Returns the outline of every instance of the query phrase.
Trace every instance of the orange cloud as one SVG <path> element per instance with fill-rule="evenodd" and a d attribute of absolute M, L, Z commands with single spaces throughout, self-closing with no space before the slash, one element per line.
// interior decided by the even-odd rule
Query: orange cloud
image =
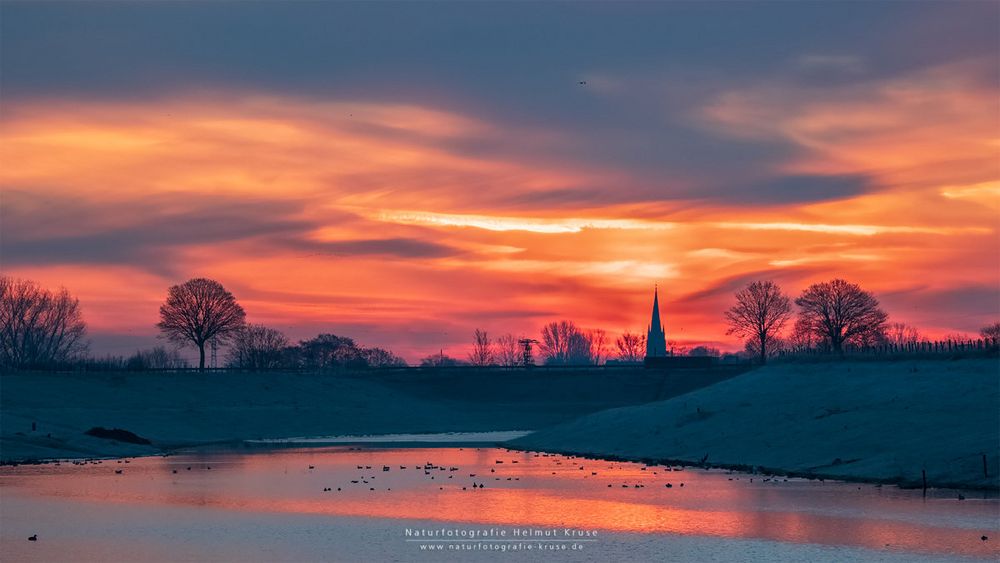
<path fill-rule="evenodd" d="M 743 206 L 631 196 L 621 171 L 544 160 L 544 151 L 529 161 L 511 156 L 469 154 L 455 148 L 467 141 L 532 139 L 544 146 L 569 142 L 557 132 L 527 131 L 437 109 L 413 106 L 255 96 L 183 98 L 121 104 L 40 102 L 16 107 L 5 115 L 0 138 L 0 182 L 5 192 L 5 271 L 68 287 L 81 298 L 93 331 L 151 334 L 166 286 L 196 274 L 218 278 L 244 302 L 251 320 L 267 322 L 301 338 L 322 330 L 350 334 L 365 344 L 388 345 L 412 358 L 440 349 L 462 355 L 473 328 L 533 335 L 546 320 L 562 317 L 613 332 L 644 329 L 652 284 L 659 281 L 667 329 L 672 339 L 738 345 L 725 339 L 722 316 L 735 284 L 757 277 L 775 277 L 793 294 L 808 283 L 841 275 L 889 295 L 997 285 L 996 128 L 980 120 L 989 92 L 945 79 L 962 70 L 948 67 L 900 81 L 856 87 L 847 95 L 808 100 L 763 87 L 723 95 L 705 111 L 724 135 L 781 137 L 804 148 L 779 172 L 864 173 L 879 182 L 874 191 L 825 203 Z M 988 320 L 989 312 L 946 317 L 940 311 L 889 311 L 933 334 L 970 329 Z M 620 201 L 611 205 L 533 202 L 534 195 L 596 184 L 622 187 Z"/>

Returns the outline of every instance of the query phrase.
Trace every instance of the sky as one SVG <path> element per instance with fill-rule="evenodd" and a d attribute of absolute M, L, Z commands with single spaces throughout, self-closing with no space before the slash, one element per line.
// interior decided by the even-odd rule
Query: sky
<path fill-rule="evenodd" d="M 734 291 L 752 280 L 774 279 L 794 298 L 809 284 L 841 277 L 873 291 L 893 320 L 914 325 L 931 338 L 974 333 L 1000 317 L 1000 6 L 992 2 L 331 3 L 327 2 L 4 3 L 0 4 L 0 260 L 3 273 L 69 289 L 80 300 L 96 353 L 124 354 L 160 343 L 155 324 L 168 287 L 194 277 L 214 277 L 238 298 L 251 321 L 279 328 L 294 341 L 327 331 L 391 349 L 412 361 L 439 351 L 463 357 L 475 330 L 535 336 L 548 320 L 570 319 L 586 329 L 646 331 L 655 284 L 669 341 L 738 350 L 723 321 Z"/>

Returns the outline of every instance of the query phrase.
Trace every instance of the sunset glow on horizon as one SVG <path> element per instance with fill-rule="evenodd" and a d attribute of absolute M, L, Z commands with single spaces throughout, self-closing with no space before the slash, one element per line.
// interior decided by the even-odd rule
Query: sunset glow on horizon
<path fill-rule="evenodd" d="M 437 350 L 464 357 L 477 326 L 495 334 L 536 335 L 544 322 L 567 318 L 586 328 L 645 331 L 654 284 L 658 284 L 668 340 L 736 350 L 740 343 L 725 334 L 724 312 L 737 288 L 754 279 L 773 279 L 794 296 L 811 283 L 842 277 L 873 291 L 893 320 L 915 325 L 928 337 L 973 333 L 1000 315 L 1000 87 L 996 30 L 966 33 L 967 47 L 944 55 L 901 49 L 930 28 L 940 33 L 997 15 L 997 5 L 968 3 L 963 15 L 936 17 L 946 6 L 907 4 L 879 17 L 901 17 L 894 36 L 856 43 L 831 35 L 802 41 L 800 52 L 754 54 L 754 74 L 738 69 L 741 41 L 759 41 L 768 28 L 725 43 L 710 61 L 665 50 L 620 53 L 622 61 L 575 52 L 531 59 L 532 35 L 511 54 L 492 53 L 474 74 L 458 54 L 425 77 L 382 63 L 421 43 L 405 32 L 356 67 L 342 66 L 335 48 L 326 54 L 337 78 L 320 83 L 324 62 L 303 58 L 280 86 L 255 79 L 255 64 L 230 61 L 218 37 L 200 38 L 204 66 L 186 76 L 180 69 L 196 55 L 184 52 L 144 59 L 144 52 L 120 53 L 114 68 L 60 78 L 61 62 L 29 33 L 45 14 L 28 4 L 4 8 L 4 90 L 0 136 L 3 272 L 53 287 L 64 286 L 79 298 L 98 352 L 124 353 L 155 344 L 157 312 L 169 286 L 198 276 L 222 282 L 246 308 L 248 320 L 279 328 L 295 341 L 325 331 L 395 350 L 412 362 Z M 611 36 L 652 11 L 710 23 L 710 8 L 641 4 L 609 23 Z M 267 43 L 304 35 L 286 48 L 292 59 L 336 39 L 279 26 Z M 167 16 L 201 9 L 198 26 L 220 32 L 224 15 L 213 7 L 156 5 Z M 348 11 L 362 27 L 378 19 L 358 5 L 298 5 L 303 10 Z M 507 22 L 464 15 L 453 16 L 489 35 Z M 570 18 L 583 28 L 601 24 L 600 10 L 580 8 Z M 63 32 L 66 46 L 82 40 L 87 21 Z M 432 35 L 438 23 L 419 17 L 411 25 Z M 122 19 L 156 19 L 125 10 Z M 846 33 L 856 22 L 832 22 Z M 509 72 L 500 82 L 490 72 Z"/>

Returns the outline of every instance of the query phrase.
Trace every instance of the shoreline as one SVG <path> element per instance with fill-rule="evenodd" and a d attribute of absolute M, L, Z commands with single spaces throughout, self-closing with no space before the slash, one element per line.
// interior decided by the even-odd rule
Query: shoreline
<path fill-rule="evenodd" d="M 921 483 L 897 479 L 859 476 L 848 476 L 789 470 L 778 468 L 740 464 L 718 464 L 678 459 L 656 458 L 598 454 L 565 450 L 521 447 L 514 445 L 504 445 L 504 449 L 523 452 L 538 452 L 576 457 L 585 459 L 606 461 L 640 463 L 650 466 L 669 466 L 708 470 L 725 470 L 752 476 L 797 478 L 823 482 L 827 481 L 879 485 L 891 485 L 903 490 L 919 490 L 923 488 Z M 958 483 L 928 483 L 927 490 L 948 490 L 992 493 L 1000 497 L 1000 487 L 974 486 Z"/>
<path fill-rule="evenodd" d="M 154 457 L 166 457 L 199 451 L 242 452 L 246 451 L 263 453 L 293 449 L 312 449 L 338 447 L 349 449 L 393 449 L 412 448 L 416 449 L 458 447 L 456 448 L 478 447 L 505 448 L 506 441 L 498 441 L 486 438 L 480 439 L 441 440 L 425 439 L 410 440 L 400 439 L 386 440 L 385 437 L 400 437 L 401 433 L 387 433 L 352 436 L 336 436 L 327 441 L 322 437 L 297 437 L 266 439 L 237 439 L 178 445 L 166 447 L 151 446 L 155 451 L 126 455 L 9 459 L 0 460 L 0 467 L 12 467 L 24 465 L 45 465 L 59 463 L 82 463 Z M 451 438 L 464 434 L 478 435 L 489 434 L 525 434 L 531 431 L 498 430 L 494 431 L 419 433 L 413 435 L 429 438 L 434 435 Z"/>

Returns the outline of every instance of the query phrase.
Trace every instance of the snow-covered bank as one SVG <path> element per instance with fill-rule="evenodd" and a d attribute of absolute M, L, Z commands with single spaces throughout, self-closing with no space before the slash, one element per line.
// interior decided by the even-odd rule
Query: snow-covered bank
<path fill-rule="evenodd" d="M 920 487 L 925 470 L 929 486 L 973 488 L 998 488 L 1000 463 L 1000 364 L 996 359 L 946 361 L 854 362 L 773 365 L 669 400 L 599 412 L 537 432 L 510 443 L 519 448 L 639 460 L 668 460 L 724 466 L 758 467 L 763 471 L 884 482 Z"/>
<path fill-rule="evenodd" d="M 5 461 L 146 455 L 189 446 L 291 437 L 417 433 L 504 431 L 542 428 L 600 410 L 673 396 L 733 376 L 735 372 L 711 372 L 670 380 L 641 368 L 616 370 L 504 371 L 448 370 L 420 372 L 362 373 L 351 375 L 288 373 L 13 373 L 0 375 L 0 459 Z M 152 442 L 151 446 L 124 444 L 83 434 L 96 426 L 124 429 Z"/>

